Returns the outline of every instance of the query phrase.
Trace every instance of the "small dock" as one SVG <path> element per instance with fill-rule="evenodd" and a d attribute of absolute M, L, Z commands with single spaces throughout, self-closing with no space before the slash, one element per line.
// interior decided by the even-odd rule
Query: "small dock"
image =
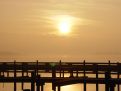
<path fill-rule="evenodd" d="M 104 84 L 105 86 L 105 91 L 115 91 L 115 88 L 117 88 L 117 91 L 120 91 L 121 77 L 120 79 L 121 69 L 121 63 L 111 63 L 110 61 L 106 63 L 100 62 L 84 62 L 86 61 L 80 62 L 60 62 L 62 61 L 56 62 L 38 62 L 40 61 L 32 62 L 19 62 L 13 61 L 15 62 L 0 62 L 0 83 L 5 83 L 3 82 L 9 83 L 13 83 L 14 85 L 14 91 L 17 91 L 17 83 L 21 83 L 22 84 L 21 89 L 24 91 L 35 91 L 35 87 L 36 89 L 36 91 L 44 91 L 45 82 L 46 83 L 52 83 L 52 90 L 55 91 L 61 91 L 61 86 L 69 85 L 74 84 L 79 84 L 77 83 L 83 84 L 84 88 L 83 87 L 83 91 L 87 91 L 87 84 L 95 84 L 96 86 L 96 91 L 99 91 L 99 84 Z M 31 88 L 29 89 L 24 89 L 24 83 L 29 83 L 31 84 Z M 43 74 L 47 74 L 45 76 L 41 75 Z M 48 75 L 49 74 L 51 75 Z"/>

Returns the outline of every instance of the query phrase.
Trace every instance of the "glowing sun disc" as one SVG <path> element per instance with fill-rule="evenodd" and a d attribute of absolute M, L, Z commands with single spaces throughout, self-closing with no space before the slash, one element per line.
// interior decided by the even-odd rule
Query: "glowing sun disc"
<path fill-rule="evenodd" d="M 58 28 L 60 32 L 60 33 L 66 35 L 64 34 L 69 34 L 71 31 L 72 24 L 72 20 L 70 16 L 60 16 L 58 19 Z"/>
<path fill-rule="evenodd" d="M 69 33 L 70 31 L 70 24 L 66 21 L 61 21 L 59 25 L 59 28 L 60 32 L 66 34 L 64 33 Z"/>

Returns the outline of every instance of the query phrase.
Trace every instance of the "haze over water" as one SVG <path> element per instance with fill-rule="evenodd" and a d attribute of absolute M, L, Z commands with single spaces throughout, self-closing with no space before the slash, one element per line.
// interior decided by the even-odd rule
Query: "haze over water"
<path fill-rule="evenodd" d="M 121 1 L 119 0 L 60 0 L 23 0 L 0 0 L 0 59 L 3 60 L 15 60 L 13 59 L 20 60 L 38 60 L 36 59 L 45 60 L 52 60 L 57 61 L 61 59 L 64 60 L 117 60 L 121 60 L 121 35 L 120 37 L 121 31 Z"/>

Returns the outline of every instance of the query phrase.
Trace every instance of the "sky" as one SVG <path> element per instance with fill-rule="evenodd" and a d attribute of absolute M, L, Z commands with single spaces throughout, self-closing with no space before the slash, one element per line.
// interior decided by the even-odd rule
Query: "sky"
<path fill-rule="evenodd" d="M 74 60 L 78 60 L 76 61 L 83 60 L 94 61 L 98 60 L 105 61 L 109 60 L 116 61 L 120 61 L 121 59 L 121 0 L 0 0 L 0 60 L 50 60 L 54 61 L 63 60 L 69 61 Z M 59 21 L 65 21 L 67 20 L 71 26 L 70 30 L 72 31 L 67 34 L 62 34 L 59 32 L 58 25 Z"/>

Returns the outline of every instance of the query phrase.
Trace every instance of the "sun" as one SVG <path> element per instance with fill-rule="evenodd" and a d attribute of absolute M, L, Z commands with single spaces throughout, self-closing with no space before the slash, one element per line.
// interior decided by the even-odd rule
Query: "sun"
<path fill-rule="evenodd" d="M 74 16 L 68 15 L 54 15 L 56 16 L 51 16 L 52 21 L 54 21 L 53 24 L 56 29 L 55 30 L 54 34 L 61 36 L 65 35 L 63 36 L 69 36 L 73 35 L 73 32 L 75 24 L 77 20 Z"/>
<path fill-rule="evenodd" d="M 71 25 L 68 20 L 64 19 L 63 18 L 60 22 L 58 27 L 60 32 L 63 34 L 66 34 L 70 32 L 71 30 Z"/>
<path fill-rule="evenodd" d="M 56 21 L 57 27 L 59 31 L 59 34 L 62 35 L 69 35 L 71 33 L 72 29 L 73 21 L 73 17 L 68 15 L 59 15 L 61 16 L 57 16 L 54 18 L 58 21 Z"/>

